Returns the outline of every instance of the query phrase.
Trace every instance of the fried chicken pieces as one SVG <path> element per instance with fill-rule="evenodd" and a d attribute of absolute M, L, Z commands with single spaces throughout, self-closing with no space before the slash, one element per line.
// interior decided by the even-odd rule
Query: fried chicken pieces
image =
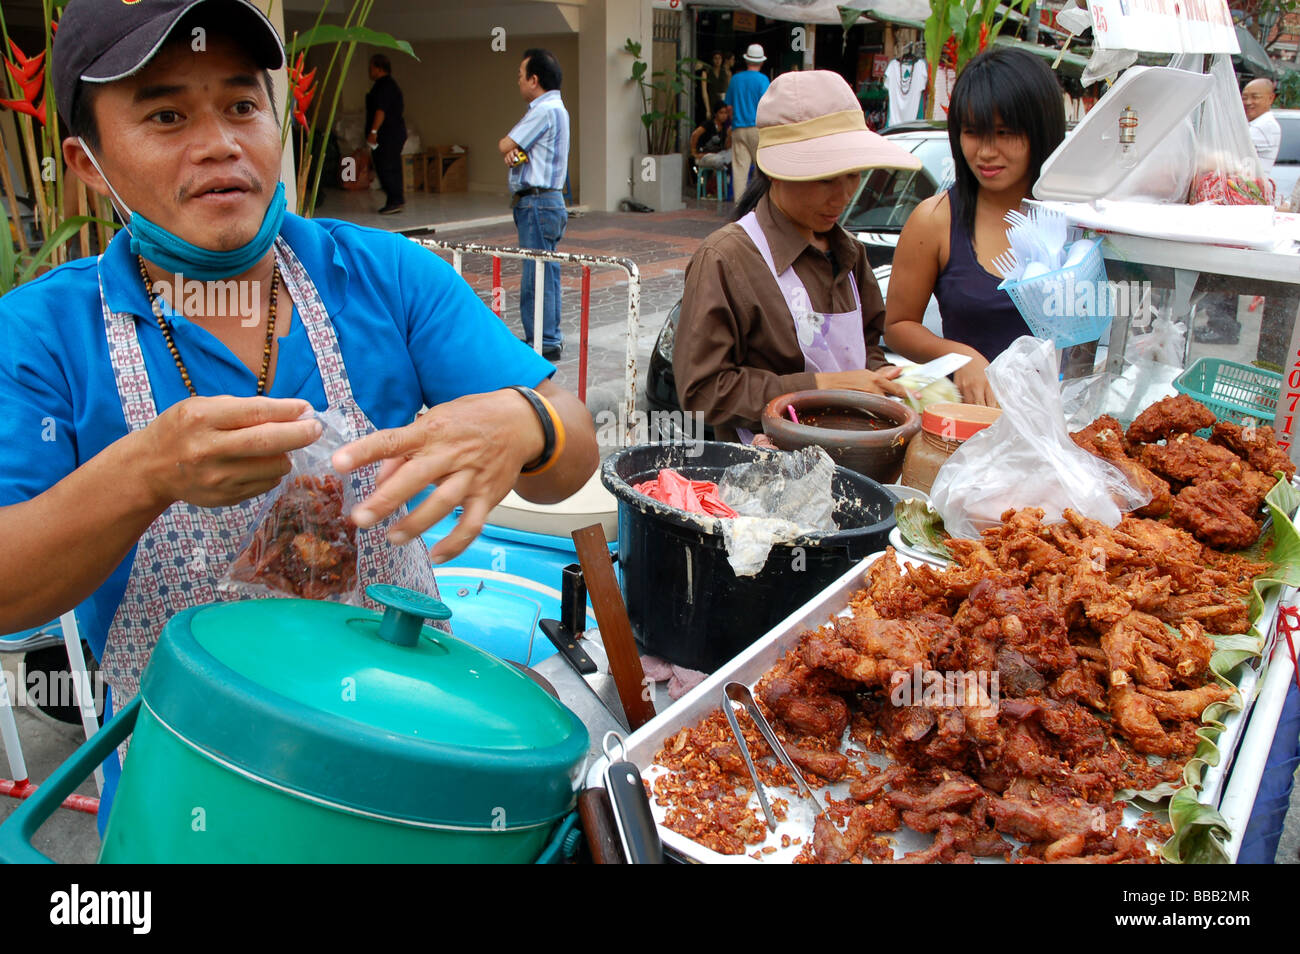
<path fill-rule="evenodd" d="M 1260 536 L 1264 498 L 1280 477 L 1290 481 L 1296 468 L 1278 445 L 1272 427 L 1242 427 L 1230 421 L 1216 422 L 1213 412 L 1191 398 L 1182 394 L 1156 402 L 1141 413 L 1124 435 L 1117 420 L 1105 415 L 1071 436 L 1080 447 L 1121 469 L 1132 484 L 1151 491 L 1152 501 L 1134 513 L 1141 517 L 1169 517 L 1173 524 L 1192 533 L 1198 540 L 1221 550 L 1239 550 L 1251 546 Z M 1214 432 L 1208 442 L 1193 432 L 1212 427 Z"/>

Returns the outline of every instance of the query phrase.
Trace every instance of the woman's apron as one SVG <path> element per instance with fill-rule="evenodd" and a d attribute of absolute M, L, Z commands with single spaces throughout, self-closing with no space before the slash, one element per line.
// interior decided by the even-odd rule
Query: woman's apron
<path fill-rule="evenodd" d="M 139 540 L 127 587 L 109 628 L 101 666 L 117 710 L 138 694 L 141 676 L 165 623 L 185 608 L 235 597 L 217 589 L 217 580 L 222 577 L 252 525 L 266 497 L 262 495 L 228 507 L 204 508 L 178 500 L 154 521 Z M 307 272 L 286 242 L 277 238 L 274 250 L 287 291 L 297 307 L 320 371 L 328 407 L 344 412 L 354 440 L 376 429 L 355 401 L 331 320 Z M 435 596 L 439 595 L 425 544 L 418 537 L 400 548 L 388 543 L 385 533 L 405 509 L 373 527 L 357 530 L 358 578 L 362 583 L 392 583 Z M 128 313 L 112 313 L 104 302 L 101 274 L 101 298 L 111 362 L 129 430 L 142 430 L 158 416 L 135 327 L 135 317 Z M 373 493 L 379 462 L 347 474 L 358 501 Z"/>
<path fill-rule="evenodd" d="M 856 278 L 852 270 L 849 275 L 854 298 L 855 310 L 842 313 L 818 313 L 812 308 L 810 297 L 792 265 L 783 272 L 777 273 L 770 247 L 755 213 L 751 211 L 738 221 L 758 250 L 778 285 L 792 317 L 807 372 L 836 372 L 865 369 L 867 358 L 862 309 Z M 752 442 L 753 432 L 737 429 L 742 441 L 747 444 Z"/>

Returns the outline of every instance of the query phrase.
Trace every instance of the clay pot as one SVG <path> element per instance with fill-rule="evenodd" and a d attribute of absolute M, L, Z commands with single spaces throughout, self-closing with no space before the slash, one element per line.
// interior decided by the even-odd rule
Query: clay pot
<path fill-rule="evenodd" d="M 836 389 L 800 391 L 779 396 L 765 407 L 762 419 L 764 433 L 782 450 L 794 450 L 815 445 L 824 448 L 835 463 L 863 474 L 881 483 L 892 483 L 898 478 L 907 444 L 921 429 L 921 418 L 915 411 L 900 403 L 881 396 L 857 391 Z M 792 405 L 801 423 L 796 424 L 785 409 Z"/>

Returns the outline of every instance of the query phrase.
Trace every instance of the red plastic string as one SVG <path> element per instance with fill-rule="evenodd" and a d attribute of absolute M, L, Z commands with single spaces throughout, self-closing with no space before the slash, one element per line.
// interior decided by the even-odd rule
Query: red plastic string
<path fill-rule="evenodd" d="M 1278 631 L 1285 637 L 1293 664 L 1293 674 L 1298 688 L 1300 688 L 1300 665 L 1297 660 L 1297 655 L 1293 639 L 1293 634 L 1300 633 L 1300 608 L 1293 607 L 1280 607 L 1277 625 Z"/>

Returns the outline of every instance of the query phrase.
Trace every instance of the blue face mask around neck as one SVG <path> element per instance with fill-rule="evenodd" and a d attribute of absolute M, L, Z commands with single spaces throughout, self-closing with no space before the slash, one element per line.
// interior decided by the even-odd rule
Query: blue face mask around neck
<path fill-rule="evenodd" d="M 226 251 L 213 251 L 196 246 L 154 223 L 138 212 L 132 212 L 128 227 L 131 237 L 130 245 L 132 252 L 171 272 L 204 281 L 225 279 L 247 271 L 263 258 L 279 234 L 286 209 L 285 189 L 282 181 L 277 187 L 258 232 L 249 243 L 239 248 Z"/>
<path fill-rule="evenodd" d="M 215 251 L 201 248 L 179 237 L 126 206 L 108 181 L 92 152 L 82 140 L 81 145 L 106 183 L 128 221 L 126 227 L 131 237 L 130 246 L 133 253 L 172 272 L 203 281 L 221 280 L 243 273 L 259 262 L 271 247 L 279 233 L 286 210 L 284 182 L 279 182 L 257 233 L 250 242 L 239 248 L 226 251 Z"/>

